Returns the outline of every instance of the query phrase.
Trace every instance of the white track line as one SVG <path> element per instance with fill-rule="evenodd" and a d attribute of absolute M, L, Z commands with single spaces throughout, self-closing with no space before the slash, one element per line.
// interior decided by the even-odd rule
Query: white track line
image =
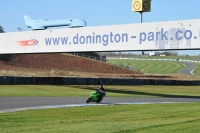
<path fill-rule="evenodd" d="M 60 105 L 44 106 L 37 106 L 33 107 L 21 108 L 12 109 L 0 110 L 0 114 L 1 113 L 16 112 L 19 111 L 32 110 L 41 109 L 45 109 L 60 108 L 64 108 L 75 107 L 79 107 L 94 106 L 101 106 L 116 105 L 126 105 L 141 104 L 162 104 L 177 103 L 190 103 L 188 102 L 134 102 L 132 103 L 113 103 L 97 104 L 76 104 L 64 105 Z"/>

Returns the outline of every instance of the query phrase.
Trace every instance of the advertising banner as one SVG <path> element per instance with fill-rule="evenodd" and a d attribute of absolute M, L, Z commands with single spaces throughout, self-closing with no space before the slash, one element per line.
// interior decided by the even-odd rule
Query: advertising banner
<path fill-rule="evenodd" d="M 29 53 L 64 52 L 77 52 L 112 51 L 131 51 L 154 50 L 178 50 L 182 49 L 187 50 L 196 49 L 200 49 L 200 19 L 195 20 L 172 21 L 164 22 L 157 22 L 147 23 L 131 24 L 100 26 L 89 27 L 75 28 L 51 29 L 34 31 L 14 32 L 6 33 L 0 33 L 0 54 L 13 53 Z"/>

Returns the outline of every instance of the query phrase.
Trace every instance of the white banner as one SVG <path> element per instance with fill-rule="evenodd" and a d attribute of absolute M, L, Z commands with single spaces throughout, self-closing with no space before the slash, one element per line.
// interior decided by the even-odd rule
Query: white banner
<path fill-rule="evenodd" d="M 57 52 L 78 52 L 101 51 L 120 51 L 155 50 L 164 50 L 195 49 L 200 49 L 200 19 L 195 20 L 174 21 L 164 22 L 156 22 L 152 23 L 132 24 L 118 25 L 104 26 L 88 27 L 76 28 L 72 28 L 58 29 L 48 30 L 30 31 L 20 32 L 0 33 L 0 54 L 11 53 L 34 53 Z"/>

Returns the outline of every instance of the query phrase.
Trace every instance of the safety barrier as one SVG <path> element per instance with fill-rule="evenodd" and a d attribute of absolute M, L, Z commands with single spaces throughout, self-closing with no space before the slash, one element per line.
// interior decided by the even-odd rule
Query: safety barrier
<path fill-rule="evenodd" d="M 122 59 L 129 60 L 154 60 L 167 61 L 178 61 L 189 62 L 200 63 L 200 61 L 191 60 L 177 59 L 158 59 L 160 58 L 156 59 L 152 59 L 148 58 L 150 59 L 146 58 L 124 58 L 118 57 L 120 58 L 106 58 L 109 59 L 120 59 L 124 60 Z"/>
<path fill-rule="evenodd" d="M 30 84 L 39 85 L 62 85 L 97 85 L 99 84 L 99 80 L 102 84 L 107 85 L 200 85 L 200 80 L 191 81 L 187 80 L 172 80 L 154 79 L 132 79 L 110 78 L 75 78 L 67 77 L 69 78 L 63 77 L 19 77 L 5 76 L 1 76 L 0 79 L 0 85 L 26 85 Z"/>
<path fill-rule="evenodd" d="M 130 70 L 134 70 L 135 72 L 136 68 L 136 67 L 125 65 L 127 64 L 123 64 L 111 62 L 112 63 L 107 62 L 109 60 L 105 59 L 101 58 L 103 57 L 97 57 L 89 55 L 87 55 L 79 53 L 71 53 L 71 54 L 82 57 L 89 59 L 93 59 L 94 60 L 106 62 L 110 64 L 120 67 L 125 68 Z"/>

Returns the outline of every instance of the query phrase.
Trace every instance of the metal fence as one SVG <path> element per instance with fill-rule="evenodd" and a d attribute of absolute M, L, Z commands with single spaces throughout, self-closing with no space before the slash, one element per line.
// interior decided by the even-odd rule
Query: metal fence
<path fill-rule="evenodd" d="M 108 59 L 106 58 L 102 58 L 102 55 L 101 57 L 97 57 L 89 55 L 87 55 L 79 53 L 71 53 L 71 54 L 82 57 L 89 59 L 91 59 L 99 61 L 106 62 L 106 63 L 120 67 L 122 67 L 130 70 L 134 70 L 134 71 L 138 68 L 130 66 L 129 66 L 125 64 L 122 63 L 108 62 Z M 141 70 L 141 72 L 144 72 L 144 70 Z"/>

